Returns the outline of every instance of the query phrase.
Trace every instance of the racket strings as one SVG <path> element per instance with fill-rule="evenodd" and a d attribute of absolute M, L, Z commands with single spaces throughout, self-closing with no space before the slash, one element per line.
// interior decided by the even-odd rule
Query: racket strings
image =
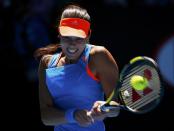
<path fill-rule="evenodd" d="M 129 77 L 133 75 L 133 74 L 137 74 L 136 73 L 141 71 L 145 69 L 146 68 L 145 64 L 144 66 L 140 66 L 140 65 L 136 67 L 131 70 L 130 71 L 128 74 L 125 74 L 125 79 L 127 78 L 131 78 Z"/>
<path fill-rule="evenodd" d="M 121 88 L 122 90 L 126 90 L 126 89 L 130 88 L 130 80 L 133 75 L 137 75 L 144 76 L 142 69 L 143 70 L 148 69 L 152 71 L 153 73 L 153 78 L 154 82 L 157 81 L 159 81 L 159 77 L 156 71 L 152 69 L 153 68 L 146 66 L 142 66 L 144 67 L 139 70 L 133 73 L 132 73 L 131 77 L 130 74 L 128 78 L 127 76 L 123 81 L 122 87 Z M 160 87 L 160 84 L 159 85 Z"/>
<path fill-rule="evenodd" d="M 140 67 L 138 66 L 134 68 L 131 70 L 130 71 L 131 73 L 125 77 L 125 80 L 124 78 L 123 83 L 121 88 L 121 92 L 123 97 L 122 96 L 124 103 L 125 101 L 126 106 L 134 110 L 137 110 L 143 107 L 147 107 L 144 105 L 146 105 L 153 102 L 153 101 L 157 100 L 160 96 L 160 86 L 159 77 L 157 72 L 153 67 L 145 65 L 145 66 Z M 152 73 L 153 77 L 152 75 L 152 80 L 149 81 L 149 85 L 151 85 L 147 88 L 151 87 L 153 91 L 147 94 L 148 95 L 143 95 L 143 91 L 135 91 L 139 93 L 137 94 L 140 94 L 141 98 L 137 100 L 134 102 L 132 102 L 132 97 L 127 98 L 123 95 L 125 91 L 127 91 L 129 92 L 129 96 L 131 96 L 133 95 L 132 92 L 133 89 L 132 88 L 130 85 L 130 80 L 131 76 L 135 75 L 135 74 L 137 75 L 144 76 L 144 72 L 142 72 L 146 69 L 149 69 Z"/>
<path fill-rule="evenodd" d="M 127 104 L 126 105 L 133 109 L 137 109 L 141 108 L 151 102 L 155 100 L 161 96 L 159 95 L 158 95 L 155 93 L 151 93 L 149 94 L 143 98 L 140 99 L 134 103 L 129 104 L 131 105 Z"/>
<path fill-rule="evenodd" d="M 159 80 L 159 78 L 157 74 L 155 73 L 153 77 L 153 82 L 151 82 L 149 81 L 150 84 L 149 85 L 153 87 L 156 87 L 154 86 L 159 87 L 160 87 L 160 83 L 158 82 Z M 122 89 L 121 90 L 122 92 L 126 90 L 129 90 L 129 92 L 132 88 L 130 84 L 130 78 L 126 79 L 128 80 L 124 80 L 127 81 L 122 84 Z M 139 75 L 142 76 L 142 72 L 141 74 L 140 73 L 135 75 Z M 141 93 L 141 92 L 142 91 L 138 92 Z M 126 84 L 125 85 L 125 83 L 126 83 Z M 130 93 L 131 93 L 131 92 L 130 91 Z"/>

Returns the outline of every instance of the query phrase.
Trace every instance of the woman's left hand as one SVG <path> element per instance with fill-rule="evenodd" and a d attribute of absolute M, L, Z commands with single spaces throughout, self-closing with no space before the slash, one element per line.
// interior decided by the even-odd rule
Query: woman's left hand
<path fill-rule="evenodd" d="M 119 107 L 111 110 L 105 111 L 107 112 L 101 111 L 100 107 L 107 102 L 103 101 L 96 101 L 93 106 L 90 112 L 89 111 L 90 115 L 95 119 L 93 120 L 103 120 L 107 117 L 117 117 L 118 116 L 120 111 L 120 107 L 118 106 Z M 112 105 L 114 102 L 114 104 L 119 105 L 117 102 L 113 101 L 111 101 Z"/>

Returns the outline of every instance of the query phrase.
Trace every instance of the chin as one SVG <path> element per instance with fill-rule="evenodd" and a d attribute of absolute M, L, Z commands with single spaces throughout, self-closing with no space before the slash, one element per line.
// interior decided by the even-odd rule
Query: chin
<path fill-rule="evenodd" d="M 68 59 L 77 60 L 80 56 L 80 54 L 78 53 L 75 55 L 67 55 Z"/>
<path fill-rule="evenodd" d="M 68 56 L 67 54 L 67 58 L 71 60 L 75 60 L 79 57 L 75 56 Z"/>

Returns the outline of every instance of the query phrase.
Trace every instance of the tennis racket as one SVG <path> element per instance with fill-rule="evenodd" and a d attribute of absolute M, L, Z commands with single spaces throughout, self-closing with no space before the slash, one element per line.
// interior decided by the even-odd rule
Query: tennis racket
<path fill-rule="evenodd" d="M 113 101 L 115 100 L 120 103 L 120 108 L 134 113 L 141 114 L 146 113 L 151 111 L 156 107 L 157 107 L 160 102 L 163 95 L 163 91 L 164 89 L 162 88 L 160 74 L 158 69 L 157 64 L 153 59 L 145 56 L 139 56 L 130 60 L 129 64 L 126 65 L 121 72 L 119 81 L 116 88 L 115 89 L 107 100 L 105 104 L 100 107 L 101 111 L 106 111 L 111 109 L 118 108 L 118 105 L 114 105 L 110 104 L 112 100 Z M 138 89 L 132 86 L 131 81 L 131 80 L 134 76 L 138 76 L 142 78 L 146 79 L 146 85 L 144 88 Z"/>

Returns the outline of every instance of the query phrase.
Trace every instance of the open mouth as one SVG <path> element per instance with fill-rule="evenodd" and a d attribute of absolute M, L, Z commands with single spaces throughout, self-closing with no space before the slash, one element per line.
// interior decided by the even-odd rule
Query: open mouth
<path fill-rule="evenodd" d="M 70 54 L 75 54 L 78 50 L 79 49 L 67 48 L 66 51 Z"/>

